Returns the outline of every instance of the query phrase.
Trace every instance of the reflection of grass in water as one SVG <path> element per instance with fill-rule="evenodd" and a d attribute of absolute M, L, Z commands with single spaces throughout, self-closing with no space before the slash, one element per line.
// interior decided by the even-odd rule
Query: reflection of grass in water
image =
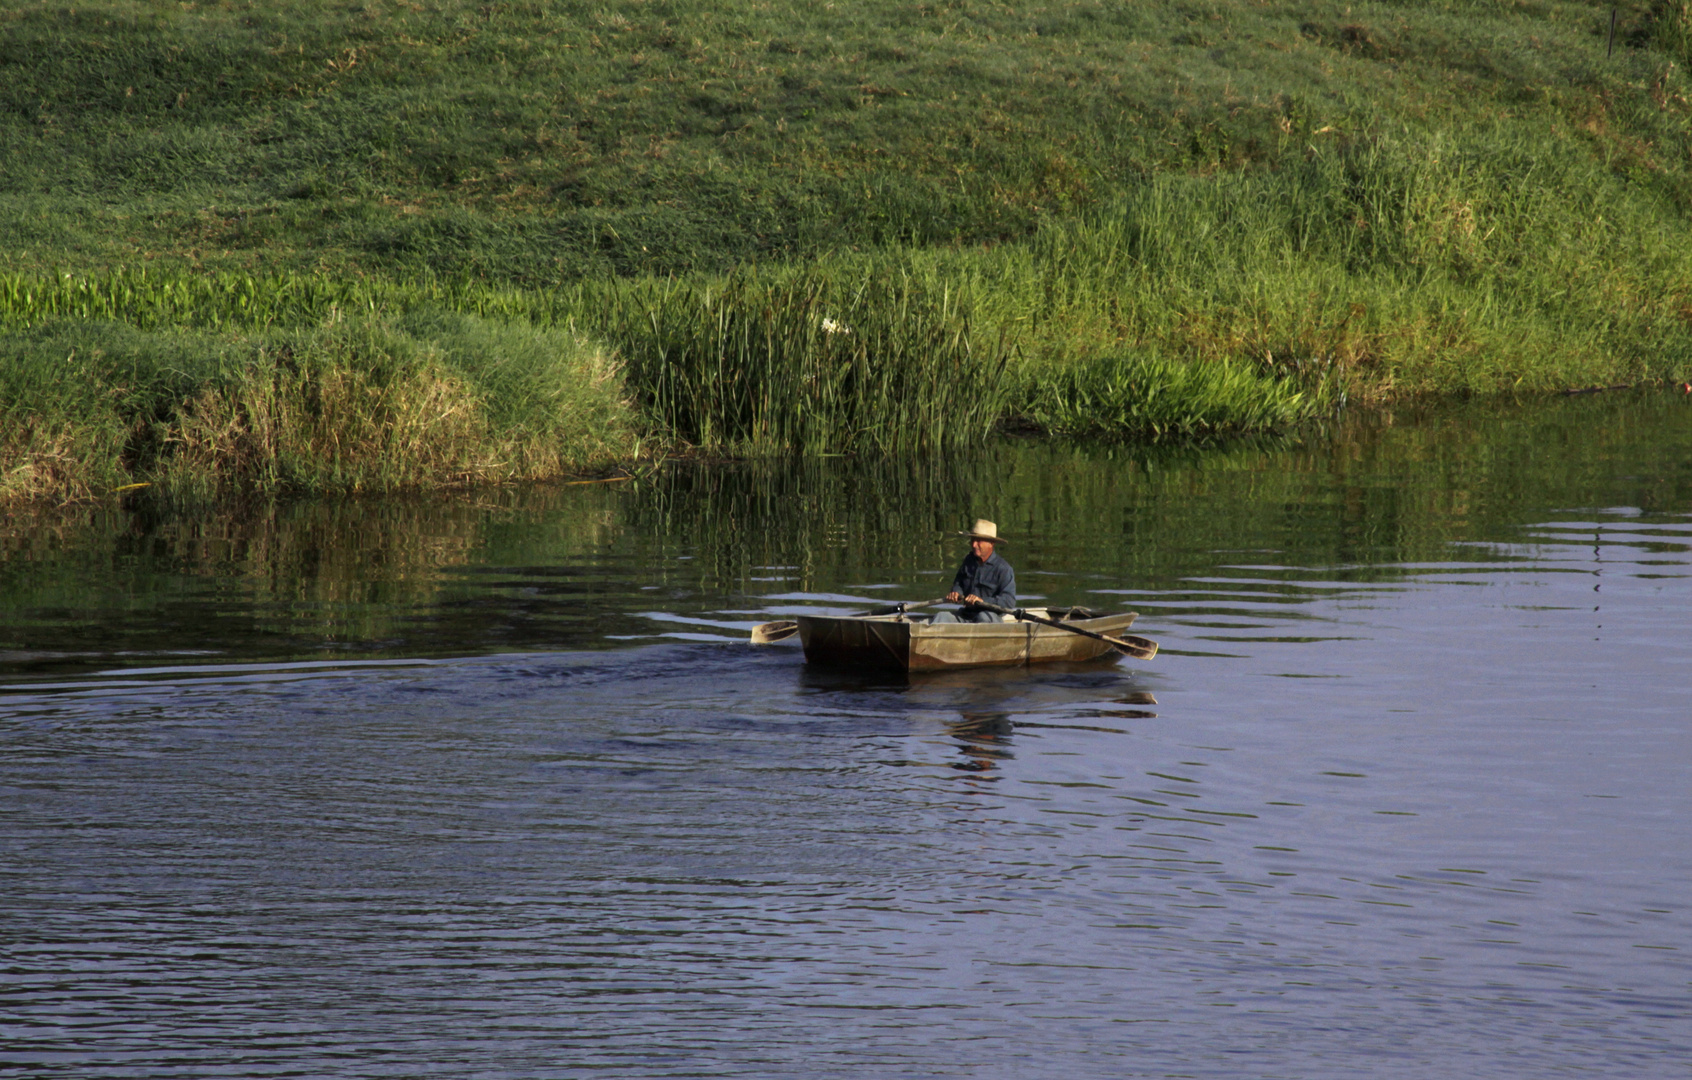
<path fill-rule="evenodd" d="M 930 459 L 764 460 L 713 467 L 668 468 L 625 506 L 626 521 L 636 533 L 663 537 L 694 560 L 667 569 L 711 593 L 761 595 L 888 583 L 896 589 L 866 595 L 918 600 L 948 580 L 964 550 L 954 533 L 976 517 L 990 517 L 1011 540 L 1004 552 L 1017 568 L 1021 593 L 1061 603 L 1124 604 L 1075 590 L 1093 587 L 1181 589 L 1186 575 L 1211 573 L 1219 562 L 1333 567 L 1338 578 L 1397 580 L 1399 563 L 1448 560 L 1453 540 L 1519 539 L 1515 525 L 1548 508 L 1575 505 L 1692 506 L 1686 398 L 1656 391 L 1550 400 L 1479 400 L 1445 407 L 1356 412 L 1303 438 L 1262 439 L 1215 448 L 1012 441 Z M 752 581 L 760 567 L 790 567 L 778 583 Z M 1615 460 L 1641 462 L 1618 478 Z"/>
<path fill-rule="evenodd" d="M 1210 608 L 1231 603 L 1207 577 L 1243 573 L 1245 600 L 1291 619 L 1310 598 L 1308 567 L 1328 583 L 1401 583 L 1405 564 L 1501 559 L 1484 546 L 1453 549 L 1453 541 L 1523 543 L 1522 523 L 1546 521 L 1569 507 L 1635 506 L 1647 512 L 1692 512 L 1692 403 L 1680 395 L 1637 393 L 1525 402 L 1477 401 L 1435 409 L 1354 415 L 1314 437 L 1216 449 L 1009 441 L 938 457 L 762 458 L 725 464 L 675 463 L 627 485 L 523 486 L 430 496 L 330 500 L 175 502 L 143 491 L 121 510 L 108 503 L 0 514 L 0 649 L 212 648 L 243 656 L 320 655 L 320 650 L 402 655 L 619 646 L 607 636 L 647 633 L 638 611 L 755 612 L 767 594 L 852 591 L 890 600 L 938 595 L 964 551 L 956 532 L 980 515 L 998 521 L 1025 597 L 1140 610 L 1155 628 L 1157 602 Z M 501 569 L 495 576 L 463 574 L 477 565 Z"/>
<path fill-rule="evenodd" d="M 0 649 L 87 654 L 42 664 L 79 667 L 162 662 L 146 652 L 197 651 L 228 659 L 473 653 L 526 644 L 518 611 L 485 604 L 486 582 L 462 577 L 463 569 L 482 560 L 491 543 L 509 566 L 546 566 L 596 553 L 621 531 L 609 492 L 578 489 L 550 494 L 569 510 L 535 498 L 535 489 L 508 488 L 407 497 L 277 500 L 262 498 L 172 501 L 147 492 L 130 497 L 124 510 L 100 503 L 47 507 L 0 517 Z M 468 588 L 474 603 L 450 603 Z"/>

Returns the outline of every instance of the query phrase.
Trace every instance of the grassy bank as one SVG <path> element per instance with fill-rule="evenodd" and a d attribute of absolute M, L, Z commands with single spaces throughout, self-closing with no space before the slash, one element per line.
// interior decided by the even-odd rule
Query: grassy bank
<path fill-rule="evenodd" d="M 0 340 L 0 500 L 98 496 L 134 483 L 162 483 L 180 491 L 208 491 L 232 485 L 263 490 L 379 490 L 471 482 L 542 478 L 632 453 L 635 431 L 617 372 L 602 350 L 566 333 L 458 316 L 391 322 L 374 316 L 334 313 L 309 327 L 281 330 L 228 330 L 220 333 L 140 329 L 118 322 L 59 319 Z"/>
<path fill-rule="evenodd" d="M 537 286 L 583 276 L 725 271 L 743 263 L 901 245 L 1007 242 L 1081 209 L 1106 206 L 1149 174 L 1212 175 L 1285 166 L 1319 145 L 1403 129 L 1413 134 L 1546 139 L 1557 156 L 1590 161 L 1680 205 L 1686 204 L 1688 13 L 1683 0 L 1395 3 L 1317 0 L 1213 0 L 1168 6 L 1057 0 L 1014 5 L 968 1 L 721 4 L 692 0 L 386 3 L 192 4 L 18 2 L 0 13 L 0 232 L 12 238 L 0 257 L 14 268 L 82 268 L 161 259 L 190 265 L 481 276 Z"/>
<path fill-rule="evenodd" d="M 1001 423 L 1097 438 L 1195 437 L 1282 426 L 1337 404 L 1429 394 L 1540 391 L 1692 376 L 1692 7 L 1684 3 L 1210 3 L 1168 6 L 847 3 L 726 9 L 685 0 L 429 6 L 172 6 L 105 0 L 73 9 L 33 3 L 0 12 L 0 393 L 0 491 L 90 493 L 147 479 L 321 490 L 553 475 L 630 454 L 639 436 L 732 450 L 904 451 L 976 441 Z"/>

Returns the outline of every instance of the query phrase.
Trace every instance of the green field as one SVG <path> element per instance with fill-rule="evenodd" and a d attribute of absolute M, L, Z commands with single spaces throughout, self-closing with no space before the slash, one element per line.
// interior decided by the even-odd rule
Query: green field
<path fill-rule="evenodd" d="M 432 3 L 96 3 L 12 5 L 0 22 L 0 497 L 94 495 L 140 479 L 327 490 L 528 478 L 629 458 L 643 445 L 905 451 L 975 440 L 1004 423 L 1092 438 L 1202 437 L 1283 425 L 1339 404 L 1430 394 L 1543 391 L 1692 375 L 1692 4 L 1548 2 L 881 3 Z"/>

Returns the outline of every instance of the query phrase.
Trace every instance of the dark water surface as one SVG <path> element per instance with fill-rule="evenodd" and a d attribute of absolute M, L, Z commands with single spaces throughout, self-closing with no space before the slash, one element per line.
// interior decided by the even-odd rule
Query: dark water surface
<path fill-rule="evenodd" d="M 1687 1077 L 1692 1066 L 1692 403 L 1666 395 L 1606 396 L 1362 418 L 1285 446 L 1162 454 L 1012 443 L 941 463 L 825 461 L 663 469 L 654 480 L 434 498 L 171 511 L 147 504 L 7 519 L 0 549 L 0 1074 L 20 1076 Z M 1025 597 L 1134 610 L 1165 650 L 1155 661 L 905 678 L 806 669 L 796 647 L 743 645 L 746 627 L 779 614 L 939 595 L 973 516 L 998 520 Z"/>

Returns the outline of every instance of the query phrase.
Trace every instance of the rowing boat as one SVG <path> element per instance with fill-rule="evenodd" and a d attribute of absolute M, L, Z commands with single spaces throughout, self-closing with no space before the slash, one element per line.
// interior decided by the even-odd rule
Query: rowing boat
<path fill-rule="evenodd" d="M 1091 660 L 1113 650 L 1112 644 L 1050 625 L 1008 619 L 997 623 L 934 623 L 926 616 L 899 614 L 864 616 L 797 616 L 798 630 L 807 662 L 840 666 L 892 667 L 912 672 L 981 666 L 1008 666 L 1047 662 Z M 1093 633 L 1118 635 L 1135 621 L 1136 612 L 1096 617 L 1081 609 L 1028 609 L 1029 613 L 1045 616 Z"/>

